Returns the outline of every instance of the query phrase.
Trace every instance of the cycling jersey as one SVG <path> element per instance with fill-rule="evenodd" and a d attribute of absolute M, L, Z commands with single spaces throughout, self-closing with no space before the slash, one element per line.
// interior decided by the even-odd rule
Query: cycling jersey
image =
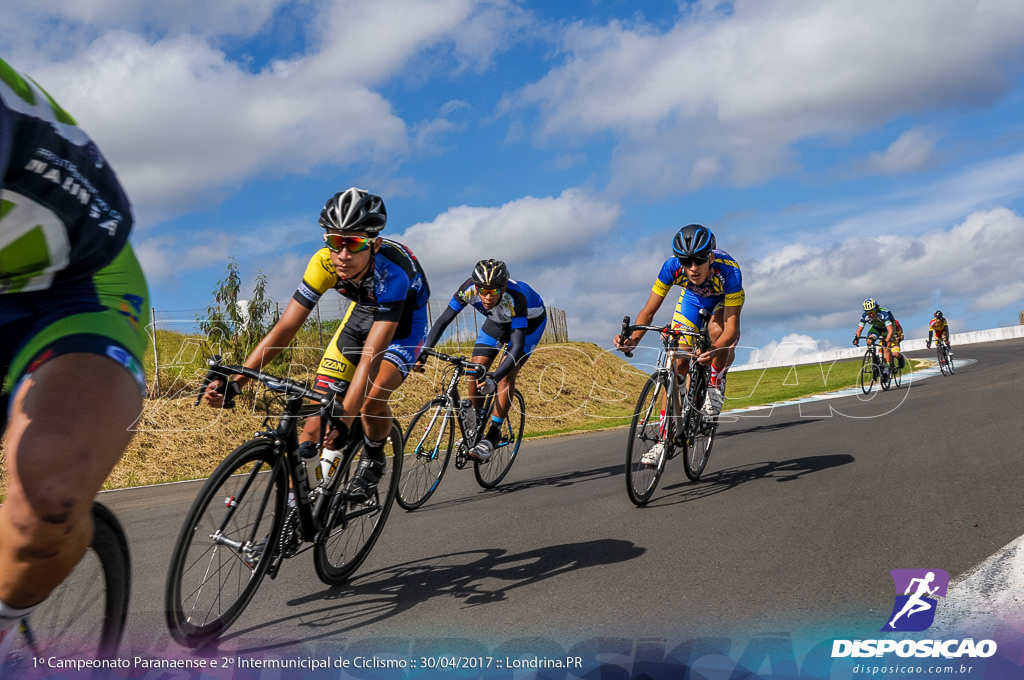
<path fill-rule="evenodd" d="M 401 321 L 411 316 L 413 311 L 426 305 L 430 292 L 425 275 L 416 257 L 407 247 L 392 240 L 384 239 L 379 250 L 371 261 L 372 270 L 359 283 L 339 278 L 330 259 L 330 252 L 326 247 L 319 250 L 310 259 L 302 280 L 293 297 L 298 302 L 308 309 L 313 309 L 322 295 L 332 288 L 356 303 L 374 310 L 376 319 L 386 321 Z"/>
<path fill-rule="evenodd" d="M 127 240 L 132 224 L 130 205 L 116 177 L 94 143 L 44 90 L 0 60 L 0 329 L 0 370 L 6 391 L 49 359 L 69 353 L 91 353 L 108 357 L 128 369 L 144 392 L 146 383 L 141 369 L 149 314 L 148 292 L 143 274 Z"/>
<path fill-rule="evenodd" d="M 867 311 L 863 312 L 860 321 L 860 325 L 869 329 L 869 333 L 884 334 L 887 332 L 887 327 L 895 324 L 896 328 L 900 328 L 899 325 L 891 311 L 883 307 L 878 307 L 877 311 L 873 319 Z"/>
<path fill-rule="evenodd" d="M 934 319 L 930 322 L 929 327 L 930 332 L 933 332 L 937 337 L 942 335 L 948 331 L 948 321 L 943 317 L 942 319 Z"/>
<path fill-rule="evenodd" d="M 132 223 L 129 202 L 114 173 L 94 143 L 44 90 L 0 60 L 0 257 L 0 293 L 43 290 L 61 282 L 85 278 L 106 266 L 124 249 Z"/>
<path fill-rule="evenodd" d="M 498 303 L 489 310 L 485 309 L 472 277 L 463 283 L 453 296 L 448 306 L 458 313 L 470 304 L 491 322 L 511 329 L 524 328 L 529 333 L 536 329 L 546 319 L 546 310 L 542 299 L 531 287 L 522 282 L 510 279 L 505 287 L 505 291 Z"/>
<path fill-rule="evenodd" d="M 429 347 L 434 346 L 444 331 L 457 314 L 470 305 L 486 317 L 480 329 L 473 352 L 474 356 L 494 358 L 503 346 L 509 345 L 509 361 L 504 361 L 494 375 L 495 380 L 499 380 L 507 374 L 536 348 L 544 333 L 547 321 L 546 309 L 540 296 L 526 283 L 510 279 L 498 303 L 489 310 L 484 306 L 474 281 L 470 277 L 456 291 L 445 310 L 435 323 L 424 344 Z M 521 336 L 515 336 L 514 331 L 521 331 Z"/>
<path fill-rule="evenodd" d="M 352 301 L 339 327 L 325 351 L 316 375 L 316 390 L 331 387 L 341 393 L 350 382 L 370 329 L 375 321 L 398 322 L 395 334 L 383 358 L 394 364 L 406 375 L 417 357 L 427 331 L 426 306 L 430 292 L 424 272 L 412 251 L 400 243 L 384 239 L 379 250 L 371 260 L 372 270 L 359 282 L 342 279 L 336 273 L 327 247 L 320 249 L 310 259 L 302 280 L 292 298 L 308 310 L 314 308 L 322 295 L 332 288 Z"/>
<path fill-rule="evenodd" d="M 708 309 L 713 310 L 719 307 L 742 307 L 745 299 L 745 293 L 742 286 L 742 274 L 738 263 L 724 250 L 713 250 L 714 257 L 708 278 L 702 284 L 693 284 L 686 275 L 685 269 L 678 257 L 672 257 L 665 261 L 652 288 L 652 292 L 664 298 L 673 285 L 681 286 L 683 290 L 677 303 L 672 323 L 675 328 L 686 326 L 695 330 L 700 328 L 699 309 Z"/>

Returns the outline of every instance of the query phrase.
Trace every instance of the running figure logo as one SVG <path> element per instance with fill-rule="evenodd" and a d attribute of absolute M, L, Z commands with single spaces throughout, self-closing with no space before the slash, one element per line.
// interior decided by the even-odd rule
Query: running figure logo
<path fill-rule="evenodd" d="M 917 632 L 925 630 L 933 624 L 937 606 L 937 597 L 946 597 L 949 580 L 949 574 L 943 569 L 895 569 L 890 572 L 897 592 L 893 609 L 888 622 L 881 630 L 887 631 Z"/>

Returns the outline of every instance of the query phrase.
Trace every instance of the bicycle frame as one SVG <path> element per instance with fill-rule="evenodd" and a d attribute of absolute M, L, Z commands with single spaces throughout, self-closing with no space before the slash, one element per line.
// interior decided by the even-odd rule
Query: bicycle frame
<path fill-rule="evenodd" d="M 304 541 L 312 542 L 331 525 L 324 519 L 332 517 L 343 500 L 334 490 L 339 481 L 338 474 L 332 479 L 329 488 L 321 484 L 311 486 L 306 466 L 299 453 L 297 420 L 302 417 L 317 416 L 321 418 L 321 441 L 329 424 L 334 425 L 341 421 L 333 415 L 334 397 L 315 392 L 302 384 L 239 366 L 223 364 L 216 357 L 209 362 L 210 369 L 203 385 L 210 383 L 209 378 L 226 380 L 230 375 L 241 375 L 264 384 L 268 390 L 287 396 L 285 408 L 274 428 L 269 427 L 269 415 L 263 423 L 269 428 L 255 435 L 272 441 L 279 457 L 271 473 L 275 475 L 280 465 L 284 464 L 295 495 L 299 535 Z M 230 504 L 221 525 L 212 537 L 214 541 L 237 550 L 245 544 L 223 538 L 222 531 L 232 520 L 234 508 Z M 349 437 L 342 448 L 347 455 L 349 447 L 358 446 L 362 430 L 358 417 L 349 431 Z M 348 517 L 353 518 L 375 511 L 371 506 L 351 513 Z M 270 486 L 261 502 L 261 512 L 271 500 Z M 248 479 L 239 496 L 245 496 L 255 478 Z M 325 514 L 323 504 L 329 498 L 334 499 L 331 507 Z M 258 525 L 252 527 L 249 542 L 253 541 L 259 529 Z"/>
<path fill-rule="evenodd" d="M 446 387 L 436 398 L 445 400 L 445 408 L 443 412 L 435 412 L 425 433 L 416 448 L 423 445 L 423 441 L 439 417 L 445 419 L 440 432 L 437 436 L 438 443 L 442 440 L 450 417 L 454 415 L 455 419 L 462 434 L 463 440 L 469 449 L 476 444 L 478 438 L 483 429 L 480 423 L 476 423 L 471 432 L 467 427 L 463 415 L 458 408 L 461 401 L 461 397 L 458 390 L 458 384 L 465 375 L 480 374 L 486 370 L 484 366 L 471 361 L 463 357 L 456 357 L 445 354 L 432 349 L 426 349 L 423 354 L 431 355 L 452 364 Z M 488 412 L 494 397 L 493 393 L 486 396 L 482 407 L 484 414 Z"/>

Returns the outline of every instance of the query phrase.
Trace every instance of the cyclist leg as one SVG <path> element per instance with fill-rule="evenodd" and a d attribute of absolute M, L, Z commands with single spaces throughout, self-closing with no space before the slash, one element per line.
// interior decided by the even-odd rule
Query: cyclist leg
<path fill-rule="evenodd" d="M 12 353 L 5 349 L 0 364 L 8 365 L 5 389 L 10 392 L 7 431 L 8 493 L 0 511 L 0 603 L 3 608 L 23 609 L 39 603 L 71 573 L 92 537 L 91 501 L 132 437 L 132 427 L 141 413 L 145 382 L 139 359 L 145 346 L 146 332 L 141 322 L 148 317 L 148 297 L 144 277 L 128 245 L 109 265 L 88 279 L 41 292 L 0 297 L 0 314 L 8 339 L 19 343 Z"/>
<path fill-rule="evenodd" d="M 413 312 L 407 322 L 399 324 L 391 343 L 383 353 L 375 374 L 370 375 L 365 388 L 366 394 L 360 407 L 360 418 L 363 426 L 364 440 L 364 453 L 355 477 L 346 491 L 352 499 L 370 498 L 386 468 L 386 459 L 384 448 L 391 431 L 392 419 L 390 400 L 393 392 L 401 386 L 416 362 L 423 345 L 428 328 L 426 311 L 424 307 Z M 362 360 L 371 359 L 364 354 Z"/>

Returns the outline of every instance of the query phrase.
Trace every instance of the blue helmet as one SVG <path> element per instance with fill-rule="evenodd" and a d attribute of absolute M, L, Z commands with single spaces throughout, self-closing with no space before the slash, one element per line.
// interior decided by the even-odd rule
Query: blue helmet
<path fill-rule="evenodd" d="M 673 242 L 673 251 L 676 256 L 682 258 L 708 258 L 716 246 L 716 240 L 714 234 L 707 228 L 699 224 L 691 224 L 682 228 L 675 236 Z"/>

